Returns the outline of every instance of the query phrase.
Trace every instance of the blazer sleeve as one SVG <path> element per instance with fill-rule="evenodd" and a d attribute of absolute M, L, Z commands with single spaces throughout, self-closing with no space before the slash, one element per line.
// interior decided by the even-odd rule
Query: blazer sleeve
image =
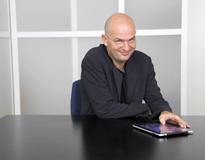
<path fill-rule="evenodd" d="M 151 58 L 149 58 L 148 69 L 148 74 L 146 82 L 145 97 L 144 96 L 145 101 L 149 106 L 151 110 L 153 118 L 158 117 L 161 112 L 164 111 L 172 111 L 167 101 L 165 101 L 160 91 L 160 89 L 158 85 L 155 77 L 155 73 L 153 65 L 151 61 Z"/>
<path fill-rule="evenodd" d="M 146 116 L 150 110 L 147 104 L 142 104 L 138 102 L 133 102 L 129 104 L 123 104 L 116 102 L 114 102 L 108 86 L 108 81 L 107 81 L 105 72 L 101 63 L 99 63 L 93 58 L 87 58 L 85 57 L 82 63 L 81 82 L 83 88 L 85 93 L 88 98 L 91 107 L 94 112 L 98 117 L 103 118 L 120 118 L 125 117 L 136 116 L 145 114 Z"/>

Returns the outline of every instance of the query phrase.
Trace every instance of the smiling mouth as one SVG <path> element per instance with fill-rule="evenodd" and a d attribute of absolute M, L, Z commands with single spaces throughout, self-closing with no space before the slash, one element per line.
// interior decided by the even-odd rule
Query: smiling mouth
<path fill-rule="evenodd" d="M 121 55 L 126 56 L 130 55 L 129 54 L 129 52 L 122 52 Z"/>

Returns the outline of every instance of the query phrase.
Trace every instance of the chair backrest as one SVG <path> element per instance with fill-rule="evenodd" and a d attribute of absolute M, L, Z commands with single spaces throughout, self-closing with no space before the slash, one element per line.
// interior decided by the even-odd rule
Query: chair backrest
<path fill-rule="evenodd" d="M 80 113 L 81 103 L 80 88 L 80 80 L 76 80 L 78 81 L 74 81 L 72 85 L 71 98 L 71 115 L 79 115 Z"/>

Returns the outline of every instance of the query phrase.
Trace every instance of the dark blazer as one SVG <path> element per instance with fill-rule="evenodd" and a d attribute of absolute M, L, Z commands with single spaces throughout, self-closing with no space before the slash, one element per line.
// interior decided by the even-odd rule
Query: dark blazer
<path fill-rule="evenodd" d="M 101 44 L 99 47 L 93 48 L 86 54 L 82 62 L 81 83 L 81 114 L 95 114 L 99 117 L 104 118 L 117 118 L 133 116 L 146 115 L 151 114 L 153 118 L 157 116 L 163 111 L 171 111 L 169 105 L 163 98 L 161 94 L 155 78 L 155 74 L 153 66 L 150 57 L 139 51 L 135 51 L 126 64 L 125 69 L 126 76 L 127 92 L 126 96 L 127 104 L 120 103 L 121 86 L 122 80 L 122 75 L 119 71 L 113 64 L 111 59 L 108 55 L 107 50 L 105 46 Z M 142 103 L 143 99 L 146 103 Z"/>

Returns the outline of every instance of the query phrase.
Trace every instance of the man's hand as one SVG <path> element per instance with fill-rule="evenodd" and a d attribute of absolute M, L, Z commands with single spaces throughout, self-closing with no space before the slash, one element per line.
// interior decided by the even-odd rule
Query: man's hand
<path fill-rule="evenodd" d="M 187 124 L 183 119 L 171 112 L 165 111 L 164 111 L 162 112 L 161 113 L 159 117 L 159 120 L 162 125 L 164 125 L 168 119 L 169 120 L 170 120 L 178 125 L 183 128 L 188 128 L 191 126 Z"/>

